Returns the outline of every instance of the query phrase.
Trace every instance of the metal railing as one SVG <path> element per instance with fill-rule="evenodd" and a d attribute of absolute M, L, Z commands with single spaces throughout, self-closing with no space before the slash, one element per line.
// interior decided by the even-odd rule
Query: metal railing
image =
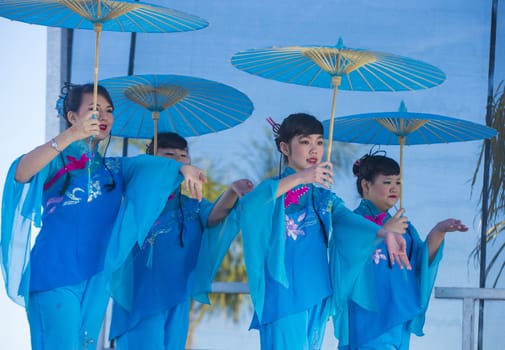
<path fill-rule="evenodd" d="M 505 301 L 505 289 L 489 288 L 469 288 L 447 287 L 435 287 L 435 297 L 441 299 L 461 299 L 463 304 L 462 325 L 462 350 L 473 350 L 475 345 L 474 339 L 475 323 L 475 302 L 479 300 L 498 300 Z"/>
<path fill-rule="evenodd" d="M 249 289 L 247 283 L 243 282 L 213 282 L 211 288 L 211 293 L 238 294 L 249 294 Z M 108 339 L 109 337 L 108 326 L 111 320 L 111 307 L 109 304 L 104 320 L 98 343 L 98 349 L 108 350 L 114 348 L 111 343 Z"/>
<path fill-rule="evenodd" d="M 435 298 L 442 299 L 461 299 L 463 308 L 462 319 L 462 350 L 473 350 L 475 345 L 474 337 L 475 329 L 475 302 L 481 300 L 497 300 L 505 301 L 505 289 L 487 288 L 470 288 L 448 287 L 435 287 Z M 214 282 L 212 285 L 212 293 L 241 294 L 249 294 L 249 289 L 247 283 L 243 282 Z M 103 349 L 109 349 L 109 344 L 107 340 L 108 336 L 107 331 L 102 334 L 101 344 Z M 106 314 L 105 325 L 110 321 L 110 308 Z"/>

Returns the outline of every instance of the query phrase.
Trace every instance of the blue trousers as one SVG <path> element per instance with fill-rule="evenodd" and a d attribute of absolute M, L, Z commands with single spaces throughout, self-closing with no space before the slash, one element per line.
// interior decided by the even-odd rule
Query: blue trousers
<path fill-rule="evenodd" d="M 401 324 L 391 329 L 385 333 L 369 342 L 356 348 L 358 350 L 408 350 L 410 342 L 410 333 L 407 328 L 405 324 Z M 350 348 L 346 346 L 347 347 L 339 347 L 339 349 L 345 350 Z"/>
<path fill-rule="evenodd" d="M 74 350 L 95 350 L 98 342 L 98 337 L 109 298 L 102 272 L 87 280 L 74 285 L 57 288 L 51 290 L 31 293 L 26 310 L 30 328 L 32 350 L 53 350 L 57 349 Z"/>
<path fill-rule="evenodd" d="M 323 302 L 302 312 L 286 316 L 268 324 L 261 325 L 259 329 L 260 333 L 260 342 L 262 350 L 317 350 L 321 349 L 326 327 L 327 318 L 323 316 Z"/>
<path fill-rule="evenodd" d="M 140 349 L 157 350 L 184 350 L 185 348 L 189 324 L 190 299 L 189 297 L 186 301 L 164 312 L 152 316 L 141 321 L 133 328 L 124 334 L 117 338 L 116 346 L 118 350 L 136 350 Z"/>

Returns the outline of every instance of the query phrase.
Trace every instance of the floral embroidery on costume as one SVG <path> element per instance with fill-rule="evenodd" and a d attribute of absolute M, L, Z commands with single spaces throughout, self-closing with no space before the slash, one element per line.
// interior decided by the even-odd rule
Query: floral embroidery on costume
<path fill-rule="evenodd" d="M 382 249 L 376 249 L 372 255 L 372 259 L 375 264 L 379 264 L 381 259 L 386 261 L 387 259 L 385 255 L 386 254 L 382 254 Z"/>
<path fill-rule="evenodd" d="M 303 186 L 296 189 L 292 189 L 288 191 L 285 195 L 284 200 L 284 208 L 287 208 L 289 205 L 294 204 L 299 204 L 299 200 L 301 196 L 308 192 L 309 188 L 308 186 Z"/>
<path fill-rule="evenodd" d="M 170 232 L 174 230 L 170 227 L 166 227 L 155 231 L 151 231 L 149 235 L 145 240 L 143 245 L 141 249 L 145 249 L 148 247 L 153 247 L 155 243 L 157 237 L 163 234 L 169 233 Z"/>
<path fill-rule="evenodd" d="M 68 191 L 65 193 L 65 197 L 69 198 L 63 202 L 63 205 L 75 205 L 80 203 L 85 195 L 85 190 L 79 187 L 77 187 L 72 189 L 72 191 Z M 78 195 L 82 193 L 83 195 L 81 196 Z"/>
<path fill-rule="evenodd" d="M 112 158 L 105 158 L 105 163 L 106 165 L 112 173 L 116 174 L 120 171 L 121 167 L 121 163 L 120 158 L 116 157 Z"/>
<path fill-rule="evenodd" d="M 383 225 L 383 221 L 387 216 L 387 212 L 383 212 L 376 215 L 376 216 L 363 214 L 363 217 L 370 221 L 371 221 L 381 226 Z M 372 260 L 377 266 L 381 261 L 382 260 L 387 261 L 387 259 L 386 255 L 382 253 L 382 249 L 379 248 L 374 251 L 372 255 Z"/>
<path fill-rule="evenodd" d="M 162 215 L 162 216 L 157 219 L 153 224 L 152 228 L 148 236 L 147 236 L 141 249 L 145 249 L 148 247 L 153 247 L 155 243 L 157 236 L 171 232 L 173 229 L 172 225 L 168 226 L 167 227 L 166 222 L 167 218 Z M 168 196 L 167 203 L 175 198 L 175 191 Z M 169 215 L 172 219 L 176 218 L 172 212 L 172 215 L 166 214 L 164 215 Z"/>
<path fill-rule="evenodd" d="M 96 180 L 89 184 L 89 189 L 88 202 L 90 202 L 94 199 L 98 198 L 102 194 L 100 181 L 98 180 Z"/>
<path fill-rule="evenodd" d="M 287 215 L 285 216 L 286 224 L 286 235 L 294 240 L 296 240 L 297 239 L 299 235 L 305 235 L 305 233 L 303 230 L 299 229 L 299 223 L 300 223 L 305 219 L 306 213 L 303 213 L 297 217 L 296 222 Z"/>

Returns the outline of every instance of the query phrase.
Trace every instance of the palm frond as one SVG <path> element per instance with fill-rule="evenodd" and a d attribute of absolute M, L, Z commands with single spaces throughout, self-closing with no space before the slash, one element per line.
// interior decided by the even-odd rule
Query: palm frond
<path fill-rule="evenodd" d="M 498 86 L 493 100 L 492 109 L 491 127 L 497 130 L 497 136 L 489 141 L 490 168 L 489 177 L 489 186 L 481 191 L 479 200 L 482 204 L 483 195 L 487 195 L 488 201 L 487 209 L 488 215 L 488 221 L 491 226 L 486 232 L 486 245 L 501 239 L 504 241 L 493 254 L 487 263 L 486 272 L 486 280 L 494 269 L 498 269 L 493 285 L 496 286 L 501 276 L 504 269 L 504 265 L 498 266 L 495 263 L 503 261 L 502 257 L 505 253 L 505 239 L 502 234 L 505 230 L 505 190 L 505 90 L 503 82 Z M 485 146 L 483 146 L 472 180 L 472 189 L 477 182 L 477 178 L 479 174 L 485 153 Z M 480 240 L 469 256 L 477 260 L 480 258 L 481 245 Z"/>

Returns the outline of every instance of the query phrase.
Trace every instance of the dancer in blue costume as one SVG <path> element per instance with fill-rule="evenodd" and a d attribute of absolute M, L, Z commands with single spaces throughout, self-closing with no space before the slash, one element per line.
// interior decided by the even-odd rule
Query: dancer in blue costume
<path fill-rule="evenodd" d="M 276 144 L 288 165 L 279 178 L 268 180 L 259 185 L 241 200 L 240 219 L 248 281 L 255 312 L 251 327 L 259 329 L 261 349 L 290 350 L 321 349 L 326 323 L 331 315 L 338 324 L 341 310 L 352 292 L 354 283 L 361 273 L 373 249 L 377 236 L 384 237 L 390 249 L 389 261 L 410 268 L 405 252 L 405 241 L 400 233 L 391 232 L 388 226 L 383 228 L 351 212 L 335 194 L 328 190 L 333 181 L 332 163 L 321 161 L 324 149 L 322 124 L 313 116 L 301 113 L 290 115 L 279 125 L 270 120 L 276 135 Z"/>
<path fill-rule="evenodd" d="M 183 174 L 185 184 L 197 197 L 201 198 L 201 185 L 205 178 L 202 171 L 192 166 L 157 157 L 145 156 L 130 158 L 104 158 L 97 150 L 99 142 L 109 137 L 113 122 L 113 104 L 107 91 L 99 85 L 96 110 L 93 110 L 93 84 L 80 85 L 67 85 L 59 103 L 59 114 L 67 120 L 67 129 L 48 142 L 43 144 L 16 160 L 10 168 L 3 193 L 1 238 L 3 271 L 8 295 L 16 302 L 25 306 L 30 327 L 32 349 L 63 349 L 68 350 L 95 349 L 100 328 L 109 296 L 107 291 L 104 270 L 110 237 L 117 231 L 117 237 L 126 228 L 148 231 L 161 211 L 168 196 L 180 184 Z M 34 227 L 41 229 L 31 250 L 31 241 L 35 235 Z"/>
<path fill-rule="evenodd" d="M 238 220 L 223 220 L 233 208 L 237 199 L 252 189 L 252 184 L 249 180 L 243 179 L 234 182 L 223 194 L 214 205 L 205 200 L 200 202 L 185 195 L 178 189 L 169 196 L 163 212 L 154 224 L 142 245 L 134 248 L 131 259 L 132 279 L 125 279 L 119 289 L 131 288 L 131 300 L 126 302 L 118 299 L 114 301 L 110 337 L 117 339 L 116 346 L 118 350 L 138 349 L 161 350 L 185 350 L 189 321 L 190 299 L 194 283 L 196 265 L 203 237 L 214 234 L 213 229 L 223 235 L 228 235 L 222 231 L 230 231 L 229 236 L 234 237 L 238 232 Z M 157 155 L 188 164 L 190 160 L 186 139 L 175 133 L 158 133 L 157 142 Z M 148 146 L 147 153 L 153 154 L 153 142 Z"/>
<path fill-rule="evenodd" d="M 348 339 L 341 339 L 338 349 L 364 349 L 368 350 L 399 349 L 404 350 L 409 349 L 410 334 L 423 335 L 423 328 L 426 311 L 442 255 L 444 240 L 446 232 L 469 230 L 460 220 L 450 218 L 437 223 L 428 235 L 425 241 L 421 240 L 417 231 L 409 222 L 405 237 L 407 244 L 407 254 L 413 270 L 401 270 L 396 266 L 389 266 L 387 260 L 388 249 L 381 242 L 376 246 L 366 268 L 365 279 L 371 283 L 369 289 L 374 291 L 371 302 L 367 304 L 359 303 L 353 301 L 349 302 Z M 392 219 L 388 211 L 396 204 L 400 196 L 400 167 L 396 161 L 378 152 L 364 156 L 353 164 L 353 172 L 357 178 L 357 190 L 363 199 L 355 212 L 380 225 L 386 224 Z M 400 208 L 395 215 L 399 213 L 404 214 L 404 209 Z"/>

